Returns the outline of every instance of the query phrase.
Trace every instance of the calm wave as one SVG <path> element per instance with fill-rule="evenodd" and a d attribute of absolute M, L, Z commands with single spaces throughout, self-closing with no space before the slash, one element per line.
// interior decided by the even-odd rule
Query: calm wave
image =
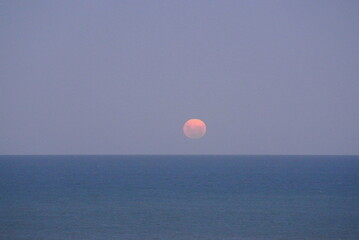
<path fill-rule="evenodd" d="M 170 239 L 228 240 L 271 239 L 359 239 L 359 157 L 341 156 L 0 156 L 0 239 L 22 240 L 26 239 L 47 240 L 73 239 L 80 240 L 104 239 L 108 240 L 117 239 L 125 240 Z"/>

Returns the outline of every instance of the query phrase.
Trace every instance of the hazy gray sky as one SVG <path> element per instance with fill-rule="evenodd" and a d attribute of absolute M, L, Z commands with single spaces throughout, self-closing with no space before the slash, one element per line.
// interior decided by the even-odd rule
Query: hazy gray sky
<path fill-rule="evenodd" d="M 192 1 L 72 1 L 3 1 L 0 7 L 0 154 L 235 154 L 359 154 L 359 1 L 326 0 L 320 1 L 238 1 Z M 189 118 L 200 118 L 207 123 L 207 133 L 201 140 L 190 140 L 183 135 L 182 126 Z"/>

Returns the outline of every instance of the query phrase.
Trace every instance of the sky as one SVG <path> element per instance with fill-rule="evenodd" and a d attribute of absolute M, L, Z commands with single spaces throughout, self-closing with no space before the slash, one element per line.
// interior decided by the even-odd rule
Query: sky
<path fill-rule="evenodd" d="M 0 8 L 0 154 L 330 154 L 359 155 L 359 2 L 347 0 L 289 1 L 257 0 L 239 1 L 220 0 L 124 1 L 25 1 L 1 0 Z M 187 139 L 182 130 L 183 124 L 190 118 L 202 119 L 207 124 L 207 134 L 201 139 Z"/>

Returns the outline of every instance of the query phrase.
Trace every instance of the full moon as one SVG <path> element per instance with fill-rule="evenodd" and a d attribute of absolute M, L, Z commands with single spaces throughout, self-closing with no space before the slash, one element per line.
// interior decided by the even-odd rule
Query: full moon
<path fill-rule="evenodd" d="M 198 119 L 191 119 L 187 121 L 186 121 L 183 127 L 183 131 L 186 137 L 193 139 L 198 139 L 204 136 L 206 132 L 206 125 L 202 120 Z"/>

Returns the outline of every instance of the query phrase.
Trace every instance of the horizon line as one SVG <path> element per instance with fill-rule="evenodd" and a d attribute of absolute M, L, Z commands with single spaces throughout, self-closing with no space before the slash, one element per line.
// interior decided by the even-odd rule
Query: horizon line
<path fill-rule="evenodd" d="M 355 157 L 359 157 L 359 154 L 355 155 L 356 154 L 197 154 L 199 153 L 191 154 L 144 154 L 140 153 L 142 154 L 0 154 L 0 158 L 2 156 L 342 156 Z"/>

